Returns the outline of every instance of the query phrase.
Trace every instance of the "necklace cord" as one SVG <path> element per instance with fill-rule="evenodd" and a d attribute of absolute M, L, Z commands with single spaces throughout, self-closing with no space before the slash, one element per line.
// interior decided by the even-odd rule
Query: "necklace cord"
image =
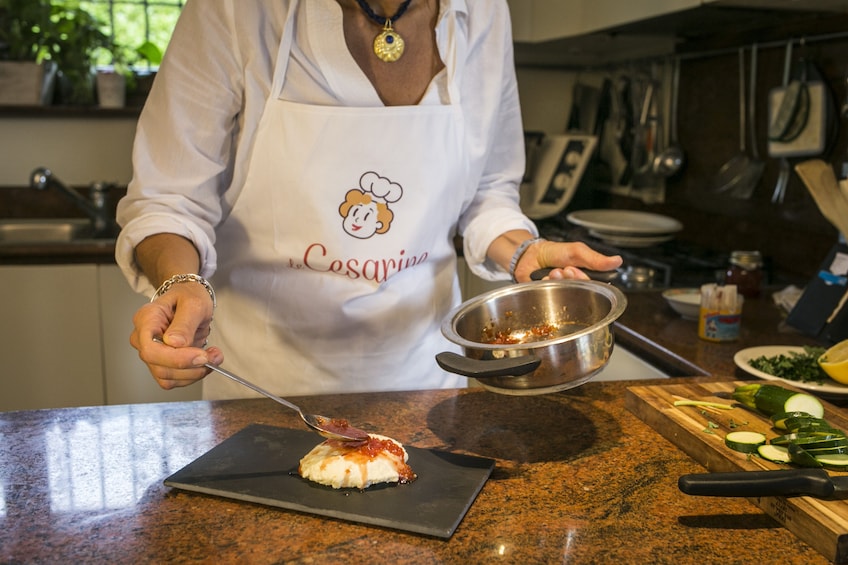
<path fill-rule="evenodd" d="M 358 4 L 368 17 L 380 25 L 385 25 L 387 22 L 392 24 L 404 14 L 411 3 L 412 0 L 405 0 L 394 15 L 390 17 L 382 17 L 376 14 L 370 6 L 365 0 L 356 0 Z"/>

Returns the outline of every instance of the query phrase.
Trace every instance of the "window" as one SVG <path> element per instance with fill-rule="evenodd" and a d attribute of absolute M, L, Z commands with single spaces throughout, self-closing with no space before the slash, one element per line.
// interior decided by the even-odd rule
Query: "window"
<path fill-rule="evenodd" d="M 120 48 L 120 55 L 122 59 L 142 68 L 151 63 L 139 59 L 136 50 L 147 42 L 151 43 L 164 53 L 185 0 L 82 0 L 79 5 L 107 25 L 106 31 Z M 103 52 L 97 62 L 98 66 L 112 64 L 111 55 Z"/>

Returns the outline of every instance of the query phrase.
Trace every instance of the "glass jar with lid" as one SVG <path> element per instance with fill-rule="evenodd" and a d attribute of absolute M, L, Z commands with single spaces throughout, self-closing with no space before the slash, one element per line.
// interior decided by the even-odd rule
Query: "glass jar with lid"
<path fill-rule="evenodd" d="M 750 298 L 754 298 L 760 295 L 763 279 L 763 273 L 762 268 L 763 262 L 761 253 L 758 251 L 732 251 L 730 258 L 730 265 L 725 275 L 725 284 L 733 284 L 737 286 L 737 291 L 744 296 Z"/>

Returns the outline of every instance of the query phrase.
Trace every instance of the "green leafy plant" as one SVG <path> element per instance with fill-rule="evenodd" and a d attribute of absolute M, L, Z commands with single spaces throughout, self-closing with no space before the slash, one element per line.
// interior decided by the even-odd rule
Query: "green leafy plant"
<path fill-rule="evenodd" d="M 51 10 L 50 46 L 49 57 L 57 63 L 60 73 L 60 90 L 63 102 L 71 104 L 89 104 L 93 102 L 93 76 L 94 62 L 99 49 L 115 50 L 110 37 L 103 32 L 104 24 L 88 12 L 80 7 L 78 2 L 74 0 L 59 1 L 53 0 Z"/>
<path fill-rule="evenodd" d="M 150 41 L 145 41 L 143 44 L 136 48 L 135 52 L 139 59 L 145 61 L 150 65 L 157 66 L 161 64 L 163 56 L 162 50 L 157 45 Z"/>
<path fill-rule="evenodd" d="M 80 6 L 79 0 L 0 0 L 0 60 L 37 62 L 52 61 L 59 68 L 59 83 L 62 102 L 72 104 L 89 104 L 93 102 L 93 68 L 95 59 L 99 50 L 114 50 L 110 37 L 104 33 L 105 25 Z"/>
<path fill-rule="evenodd" d="M 40 62 L 51 49 L 53 39 L 51 15 L 52 8 L 50 0 L 0 0 L 0 60 L 15 61 Z"/>

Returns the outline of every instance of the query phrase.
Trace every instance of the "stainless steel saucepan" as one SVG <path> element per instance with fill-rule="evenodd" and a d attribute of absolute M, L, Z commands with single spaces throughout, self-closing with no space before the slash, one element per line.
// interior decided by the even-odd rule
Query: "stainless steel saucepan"
<path fill-rule="evenodd" d="M 611 325 L 624 311 L 627 301 L 622 291 L 611 285 L 596 281 L 550 280 L 512 285 L 491 291 L 469 300 L 454 309 L 442 325 L 442 333 L 452 342 L 463 347 L 464 355 L 444 351 L 436 356 L 438 364 L 445 370 L 477 379 L 485 388 L 498 393 L 513 395 L 529 395 L 551 393 L 575 387 L 588 381 L 608 363 L 614 341 Z"/>

